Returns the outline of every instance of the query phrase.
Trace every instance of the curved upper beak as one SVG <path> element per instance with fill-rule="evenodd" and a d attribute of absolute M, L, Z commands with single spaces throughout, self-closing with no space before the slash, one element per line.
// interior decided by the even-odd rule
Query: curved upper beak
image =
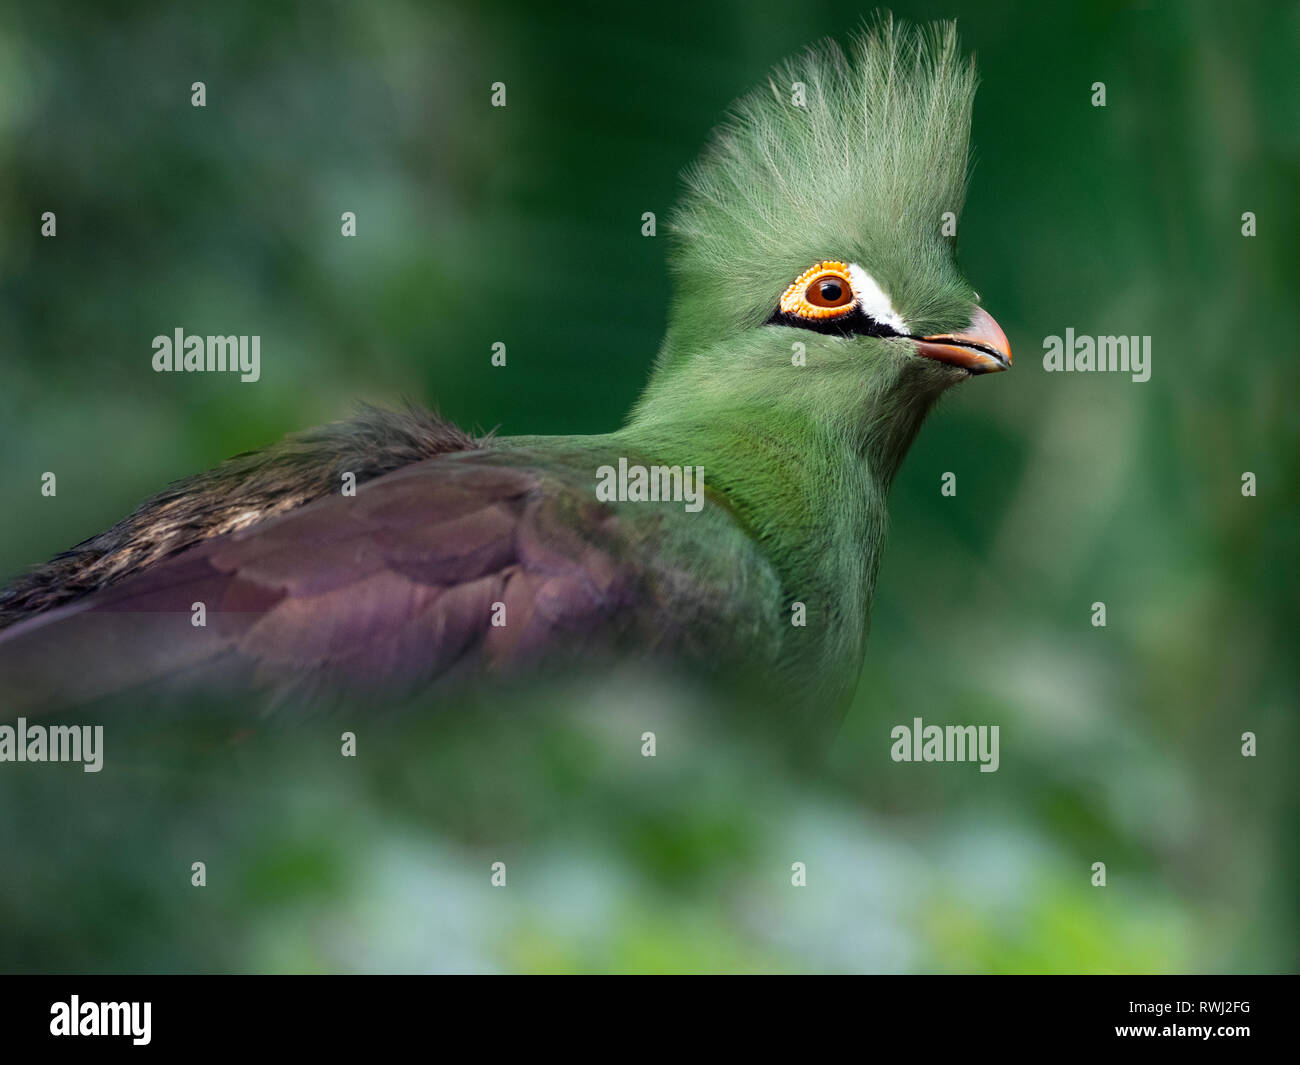
<path fill-rule="evenodd" d="M 912 337 L 918 355 L 962 367 L 974 374 L 1004 371 L 1012 366 L 1012 356 L 1008 339 L 993 317 L 981 308 L 977 307 L 968 327 L 963 332 L 922 337 Z"/>

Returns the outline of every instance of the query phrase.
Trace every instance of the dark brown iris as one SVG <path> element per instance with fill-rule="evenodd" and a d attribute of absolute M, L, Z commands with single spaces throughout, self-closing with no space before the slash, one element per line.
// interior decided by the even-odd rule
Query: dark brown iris
<path fill-rule="evenodd" d="M 816 279 L 809 284 L 805 291 L 805 298 L 810 305 L 821 307 L 832 308 L 845 306 L 852 300 L 852 294 L 849 286 L 845 279 L 832 275 Z"/>

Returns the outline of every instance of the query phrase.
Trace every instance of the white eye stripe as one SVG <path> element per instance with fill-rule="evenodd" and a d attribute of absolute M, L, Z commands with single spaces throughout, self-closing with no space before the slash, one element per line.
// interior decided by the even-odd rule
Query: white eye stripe
<path fill-rule="evenodd" d="M 865 314 L 880 324 L 887 326 L 904 335 L 909 331 L 906 322 L 894 309 L 891 302 L 876 281 L 859 266 L 854 263 L 849 265 L 850 279 L 859 309 Z"/>

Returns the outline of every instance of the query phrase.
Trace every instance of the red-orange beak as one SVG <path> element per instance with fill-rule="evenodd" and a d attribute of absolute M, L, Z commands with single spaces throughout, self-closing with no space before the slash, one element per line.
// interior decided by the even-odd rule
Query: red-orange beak
<path fill-rule="evenodd" d="M 1012 357 L 1008 339 L 993 317 L 978 306 L 967 329 L 958 333 L 913 338 L 917 353 L 922 356 L 965 368 L 973 374 L 1004 371 L 1012 366 Z"/>

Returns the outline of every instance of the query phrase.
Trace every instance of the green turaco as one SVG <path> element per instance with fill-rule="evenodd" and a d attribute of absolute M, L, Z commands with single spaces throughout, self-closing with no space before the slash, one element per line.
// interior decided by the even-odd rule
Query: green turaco
<path fill-rule="evenodd" d="M 790 61 L 738 105 L 686 179 L 670 250 L 676 290 L 667 332 L 646 389 L 621 430 L 604 436 L 472 438 L 428 412 L 362 410 L 353 420 L 295 436 L 172 486 L 116 525 L 21 578 L 0 596 L 0 672 L 12 711 L 84 700 L 149 681 L 236 682 L 302 695 L 443 689 L 488 675 L 629 658 L 744 676 L 815 710 L 835 714 L 849 702 L 862 663 L 891 480 L 928 411 L 945 390 L 971 376 L 1010 367 L 1009 343 L 955 264 L 951 224 L 963 203 L 975 75 L 950 26 L 911 31 L 883 21 L 846 51 L 825 44 Z"/>

